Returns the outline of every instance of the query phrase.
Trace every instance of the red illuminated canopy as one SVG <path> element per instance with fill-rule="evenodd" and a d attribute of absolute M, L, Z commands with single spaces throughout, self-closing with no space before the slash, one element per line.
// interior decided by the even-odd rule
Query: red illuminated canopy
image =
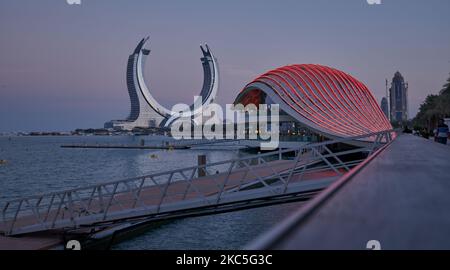
<path fill-rule="evenodd" d="M 369 89 L 361 82 L 348 74 L 333 68 L 312 64 L 301 64 L 284 66 L 267 72 L 258 77 L 244 88 L 238 96 L 235 103 L 241 103 L 245 105 L 252 102 L 258 105 L 261 99 L 257 97 L 264 93 L 270 96 L 274 96 L 281 100 L 280 109 L 288 108 L 295 113 L 293 117 L 307 125 L 311 123 L 323 133 L 347 137 L 360 135 L 392 129 L 390 122 L 383 113 Z"/>

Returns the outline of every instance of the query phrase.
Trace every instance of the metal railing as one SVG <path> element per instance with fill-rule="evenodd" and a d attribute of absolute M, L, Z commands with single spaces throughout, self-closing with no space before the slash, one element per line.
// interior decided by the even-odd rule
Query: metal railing
<path fill-rule="evenodd" d="M 71 228 L 72 229 L 104 222 L 115 221 L 166 213 L 173 211 L 190 209 L 274 195 L 287 194 L 299 191 L 298 185 L 307 174 L 325 172 L 332 172 L 334 176 L 341 176 L 364 159 L 344 161 L 344 156 L 363 152 L 369 155 L 382 145 L 391 141 L 394 135 L 391 130 L 349 138 L 340 139 L 305 145 L 290 149 L 281 149 L 272 152 L 201 165 L 99 184 L 13 200 L 6 203 L 2 210 L 2 221 L 0 229 L 6 236 L 46 230 Z M 364 141 L 366 146 L 340 151 L 330 151 L 330 145 L 355 141 Z"/>

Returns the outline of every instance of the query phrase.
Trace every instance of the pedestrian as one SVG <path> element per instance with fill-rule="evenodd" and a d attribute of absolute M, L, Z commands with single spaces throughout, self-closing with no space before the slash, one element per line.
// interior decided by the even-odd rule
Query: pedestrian
<path fill-rule="evenodd" d="M 423 128 L 421 132 L 422 137 L 426 139 L 429 139 L 429 131 L 428 133 L 427 129 Z"/>
<path fill-rule="evenodd" d="M 447 144 L 447 140 L 449 132 L 449 128 L 448 125 L 445 124 L 443 119 L 440 119 L 439 122 L 437 129 L 437 141 L 438 143 Z"/>

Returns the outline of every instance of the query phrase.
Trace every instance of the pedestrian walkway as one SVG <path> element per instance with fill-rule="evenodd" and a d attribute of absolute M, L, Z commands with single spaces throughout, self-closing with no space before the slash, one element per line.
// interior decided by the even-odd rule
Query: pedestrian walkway
<path fill-rule="evenodd" d="M 359 171 L 347 175 L 336 182 L 299 211 L 270 232 L 253 243 L 249 248 L 288 249 L 366 249 L 367 241 L 374 240 L 379 242 L 382 249 L 450 249 L 450 148 L 432 141 L 410 135 L 401 135 L 386 148 L 363 166 Z"/>

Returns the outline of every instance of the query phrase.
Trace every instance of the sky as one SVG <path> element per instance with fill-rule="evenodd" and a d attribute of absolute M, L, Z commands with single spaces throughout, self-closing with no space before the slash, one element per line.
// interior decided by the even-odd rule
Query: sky
<path fill-rule="evenodd" d="M 381 5 L 369 5 L 366 0 L 295 0 L 291 1 L 235 0 L 220 1 L 178 0 L 149 1 L 141 0 L 82 0 L 81 5 L 68 5 L 66 0 L 0 0 L 0 132 L 49 130 L 66 131 L 78 128 L 102 127 L 104 122 L 113 119 L 123 119 L 128 115 L 130 107 L 125 78 L 127 59 L 139 40 L 148 35 L 151 52 L 146 67 L 146 81 L 157 100 L 168 107 L 180 102 L 191 104 L 195 95 L 199 94 L 203 80 L 200 45 L 206 41 L 219 61 L 221 83 L 217 100 L 219 104 L 232 103 L 238 92 L 255 77 L 271 69 L 289 64 L 315 63 L 337 68 L 357 78 L 369 87 L 378 101 L 385 95 L 385 78 L 391 80 L 396 70 L 400 71 L 409 83 L 409 116 L 414 117 L 420 104 L 428 94 L 437 93 L 448 78 L 450 70 L 450 0 L 382 0 Z"/>

